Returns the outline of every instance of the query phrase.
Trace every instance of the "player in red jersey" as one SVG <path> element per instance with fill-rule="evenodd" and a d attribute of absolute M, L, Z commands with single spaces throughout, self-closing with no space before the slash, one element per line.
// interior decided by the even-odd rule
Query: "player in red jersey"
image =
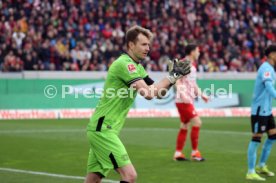
<path fill-rule="evenodd" d="M 182 61 L 190 60 L 191 64 L 191 73 L 177 81 L 176 84 L 176 104 L 180 117 L 181 122 L 180 129 L 178 133 L 176 145 L 176 150 L 173 159 L 179 161 L 183 161 L 188 160 L 182 152 L 184 145 L 185 147 L 186 138 L 188 131 L 189 122 L 192 126 L 190 135 L 192 148 L 191 159 L 197 161 L 204 161 L 204 159 L 201 155 L 200 151 L 198 149 L 199 132 L 202 123 L 200 118 L 197 113 L 194 106 L 194 99 L 197 97 L 201 97 L 207 103 L 209 99 L 208 96 L 204 95 L 199 88 L 196 82 L 196 73 L 195 62 L 199 57 L 200 54 L 198 45 L 194 44 L 189 44 L 185 47 L 185 51 L 186 57 Z"/>

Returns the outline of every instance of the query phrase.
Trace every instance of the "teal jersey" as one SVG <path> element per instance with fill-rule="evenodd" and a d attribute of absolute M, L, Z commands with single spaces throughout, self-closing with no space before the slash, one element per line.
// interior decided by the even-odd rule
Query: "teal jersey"
<path fill-rule="evenodd" d="M 112 63 L 109 69 L 105 83 L 104 88 L 103 94 L 96 108 L 94 113 L 91 118 L 87 128 L 88 131 L 102 131 L 107 130 L 112 131 L 118 134 L 123 126 L 128 112 L 134 101 L 138 92 L 133 89 L 129 86 L 134 82 L 138 80 L 146 78 L 148 75 L 143 66 L 133 60 L 128 54 L 123 54 Z"/>
<path fill-rule="evenodd" d="M 268 116 L 272 114 L 272 99 L 276 97 L 276 92 L 274 88 L 275 78 L 274 67 L 267 62 L 264 62 L 260 67 L 258 70 L 257 76 L 255 82 L 253 97 L 251 108 L 251 114 L 254 115 L 264 116 Z"/>

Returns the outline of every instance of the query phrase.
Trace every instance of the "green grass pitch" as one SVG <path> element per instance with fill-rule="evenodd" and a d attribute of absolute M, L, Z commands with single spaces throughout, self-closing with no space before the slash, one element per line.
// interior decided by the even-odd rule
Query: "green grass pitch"
<path fill-rule="evenodd" d="M 207 161 L 202 163 L 196 162 L 176 162 L 172 160 L 179 123 L 178 118 L 162 118 L 140 119 L 127 119 L 125 126 L 121 133 L 121 138 L 127 149 L 131 159 L 138 173 L 138 183 L 231 183 L 247 182 L 245 176 L 247 169 L 247 163 L 246 156 L 248 143 L 250 139 L 250 125 L 249 118 L 202 118 L 203 122 L 203 126 L 200 135 L 200 141 L 199 148 Z M 0 121 L 0 183 L 31 183 L 35 182 L 46 183 L 80 183 L 84 181 L 80 179 L 55 177 L 44 175 L 38 175 L 6 171 L 2 168 L 9 168 L 27 171 L 42 172 L 67 175 L 72 176 L 84 177 L 86 173 L 86 164 L 89 146 L 86 137 L 85 128 L 89 120 L 4 120 Z M 276 171 L 276 156 L 275 147 L 273 147 L 268 163 L 270 169 Z M 116 172 L 112 171 L 106 179 L 113 180 L 119 180 L 119 176 Z M 191 151 L 189 137 L 184 151 L 186 156 L 190 156 Z M 268 178 L 266 182 L 276 182 L 276 177 Z"/>

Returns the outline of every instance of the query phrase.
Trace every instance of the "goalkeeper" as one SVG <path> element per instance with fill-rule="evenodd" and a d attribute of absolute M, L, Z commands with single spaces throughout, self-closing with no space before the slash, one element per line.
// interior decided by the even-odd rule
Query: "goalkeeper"
<path fill-rule="evenodd" d="M 150 50 L 150 42 L 152 38 L 152 33 L 148 30 L 139 26 L 134 26 L 127 31 L 126 38 L 127 53 L 122 55 L 113 62 L 109 69 L 106 81 L 104 87 L 103 95 L 97 106 L 94 114 L 93 114 L 87 127 L 87 136 L 90 144 L 90 148 L 87 166 L 87 176 L 85 182 L 88 183 L 100 183 L 102 178 L 106 177 L 111 169 L 115 169 L 121 176 L 121 183 L 132 183 L 136 181 L 137 175 L 134 167 L 131 162 L 127 152 L 124 146 L 118 136 L 124 124 L 126 116 L 135 99 L 137 92 L 144 97 L 149 100 L 155 97 L 160 98 L 165 95 L 167 90 L 180 78 L 190 73 L 190 62 L 179 62 L 176 58 L 171 64 L 169 74 L 167 77 L 156 83 L 150 78 L 140 63 L 147 55 Z"/>

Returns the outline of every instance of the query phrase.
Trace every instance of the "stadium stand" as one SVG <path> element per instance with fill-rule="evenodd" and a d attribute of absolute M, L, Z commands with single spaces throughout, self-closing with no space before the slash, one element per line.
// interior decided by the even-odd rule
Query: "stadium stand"
<path fill-rule="evenodd" d="M 114 59 L 120 54 L 124 44 L 124 31 L 136 23 L 150 29 L 155 35 L 151 51 L 148 58 L 142 62 L 148 71 L 163 71 L 167 69 L 166 62 L 168 58 L 184 56 L 183 47 L 188 42 L 198 42 L 201 46 L 201 55 L 197 68 L 199 72 L 222 72 L 231 71 L 235 72 L 256 71 L 264 56 L 263 48 L 276 40 L 276 0 L 191 0 L 186 1 L 174 0 L 128 0 L 109 0 L 105 1 L 91 0 L 16 0 L 0 1 L 0 70 L 4 72 L 17 72 L 25 70 L 106 71 Z"/>

